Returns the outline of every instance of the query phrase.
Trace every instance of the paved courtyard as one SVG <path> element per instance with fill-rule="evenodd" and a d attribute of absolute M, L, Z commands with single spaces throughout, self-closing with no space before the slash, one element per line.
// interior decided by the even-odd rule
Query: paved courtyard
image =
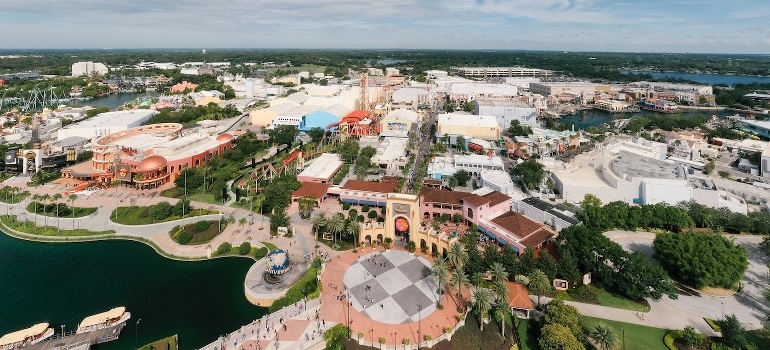
<path fill-rule="evenodd" d="M 396 324 L 413 322 L 434 312 L 438 296 L 436 292 L 438 285 L 431 273 L 430 264 L 426 259 L 414 256 L 404 251 L 394 250 L 389 250 L 384 252 L 372 252 L 361 256 L 347 269 L 343 278 L 344 285 L 350 290 L 352 307 L 363 315 L 377 321 L 390 324 Z"/>

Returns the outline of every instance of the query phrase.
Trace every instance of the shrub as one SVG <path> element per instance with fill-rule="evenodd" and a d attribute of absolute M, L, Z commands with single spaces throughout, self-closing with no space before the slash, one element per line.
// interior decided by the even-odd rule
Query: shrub
<path fill-rule="evenodd" d="M 721 332 L 721 329 L 716 320 L 709 318 L 704 318 L 704 319 L 711 328 L 716 332 Z"/>
<path fill-rule="evenodd" d="M 351 208 L 351 204 L 349 203 L 343 203 L 343 207 L 342 205 L 343 210 L 349 210 Z"/>
<path fill-rule="evenodd" d="M 586 303 L 599 304 L 598 294 L 597 294 L 595 289 L 589 285 L 585 285 L 571 290 L 567 293 L 576 301 Z"/>
<path fill-rule="evenodd" d="M 224 255 L 230 253 L 230 252 L 232 248 L 231 244 L 228 242 L 223 242 L 217 249 L 216 251 L 217 255 Z"/>
<path fill-rule="evenodd" d="M 377 215 L 376 211 L 369 211 L 367 215 L 367 216 L 369 219 L 373 219 L 377 217 Z"/>
<path fill-rule="evenodd" d="M 193 234 L 185 230 L 182 230 L 178 236 L 178 243 L 184 245 L 189 244 L 193 237 Z"/>
<path fill-rule="evenodd" d="M 268 248 L 264 247 L 260 247 L 259 249 L 253 249 L 252 256 L 256 259 L 260 259 L 266 256 L 268 252 Z"/>
<path fill-rule="evenodd" d="M 386 343 L 386 339 L 384 337 L 380 337 L 378 340 L 380 344 L 384 344 Z"/>
<path fill-rule="evenodd" d="M 681 336 L 681 331 L 679 330 L 672 330 L 667 333 L 664 338 L 664 343 L 666 347 L 670 350 L 678 350 L 678 348 L 675 344 L 675 340 Z"/>
<path fill-rule="evenodd" d="M 239 255 L 244 255 L 248 254 L 251 250 L 251 246 L 249 242 L 244 242 L 239 246 L 238 251 Z"/>
<path fill-rule="evenodd" d="M 193 228 L 195 232 L 201 232 L 205 231 L 210 228 L 211 222 L 207 221 L 199 221 L 195 223 Z"/>
<path fill-rule="evenodd" d="M 365 204 L 365 205 L 362 206 L 362 212 L 369 212 L 371 208 L 370 207 L 370 206 Z"/>
<path fill-rule="evenodd" d="M 407 245 L 407 249 L 410 253 L 414 253 L 416 249 L 416 244 L 415 242 L 410 240 Z"/>

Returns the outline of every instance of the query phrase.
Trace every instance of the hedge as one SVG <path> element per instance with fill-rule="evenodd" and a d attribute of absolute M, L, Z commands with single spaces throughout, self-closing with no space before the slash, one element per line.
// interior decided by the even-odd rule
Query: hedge
<path fill-rule="evenodd" d="M 286 306 L 291 305 L 306 297 L 310 300 L 316 293 L 320 292 L 320 285 L 317 277 L 319 269 L 317 265 L 318 260 L 315 260 L 310 268 L 306 272 L 300 281 L 290 288 L 284 296 L 273 302 L 269 309 L 269 313 L 272 313 L 281 309 Z"/>
<path fill-rule="evenodd" d="M 678 350 L 678 348 L 675 344 L 676 339 L 680 337 L 681 337 L 682 330 L 671 330 L 665 335 L 664 339 L 664 343 L 669 350 Z"/>

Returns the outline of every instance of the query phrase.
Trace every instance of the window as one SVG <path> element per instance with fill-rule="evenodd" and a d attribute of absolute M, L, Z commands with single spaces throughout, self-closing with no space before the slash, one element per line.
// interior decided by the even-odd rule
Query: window
<path fill-rule="evenodd" d="M 473 219 L 473 210 L 472 208 L 468 208 L 467 213 L 468 218 Z"/>

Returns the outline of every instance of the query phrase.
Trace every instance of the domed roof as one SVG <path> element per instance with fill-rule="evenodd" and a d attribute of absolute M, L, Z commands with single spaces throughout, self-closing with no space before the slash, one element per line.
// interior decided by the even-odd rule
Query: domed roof
<path fill-rule="evenodd" d="M 144 159 L 138 164 L 137 169 L 139 171 L 144 171 L 155 170 L 161 167 L 166 166 L 168 160 L 164 157 L 159 155 L 153 155 Z"/>
<path fill-rule="evenodd" d="M 223 134 L 218 135 L 216 139 L 218 141 L 229 141 L 233 139 L 233 137 L 231 134 L 227 133 L 223 133 Z"/>

